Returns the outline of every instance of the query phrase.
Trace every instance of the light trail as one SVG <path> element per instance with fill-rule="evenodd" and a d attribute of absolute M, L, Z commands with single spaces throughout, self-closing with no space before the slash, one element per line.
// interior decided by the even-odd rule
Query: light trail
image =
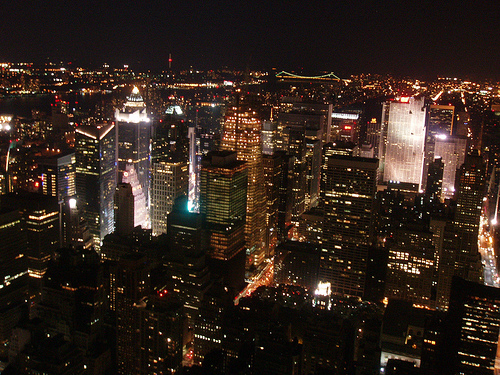
<path fill-rule="evenodd" d="M 494 248 L 493 237 L 489 232 L 487 227 L 488 221 L 486 217 L 482 214 L 480 221 L 480 227 L 478 239 L 478 248 L 481 255 L 482 260 L 483 270 L 484 284 L 488 286 L 500 287 L 500 279 L 498 273 L 496 262 L 496 257 Z"/>
<path fill-rule="evenodd" d="M 235 305 L 238 305 L 241 298 L 250 296 L 258 287 L 262 286 L 266 286 L 270 284 L 273 280 L 274 264 L 272 259 L 270 259 L 265 267 L 259 273 L 259 274 L 254 277 L 252 282 L 250 283 L 235 297 L 234 302 Z"/>

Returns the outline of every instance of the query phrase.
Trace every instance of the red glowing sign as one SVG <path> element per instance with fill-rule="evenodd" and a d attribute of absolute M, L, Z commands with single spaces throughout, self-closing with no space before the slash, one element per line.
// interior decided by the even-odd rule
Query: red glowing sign
<path fill-rule="evenodd" d="M 350 125 L 345 125 L 344 128 L 344 130 L 352 130 L 352 126 Z"/>
<path fill-rule="evenodd" d="M 401 97 L 400 100 L 402 103 L 408 103 L 410 98 L 408 97 Z"/>

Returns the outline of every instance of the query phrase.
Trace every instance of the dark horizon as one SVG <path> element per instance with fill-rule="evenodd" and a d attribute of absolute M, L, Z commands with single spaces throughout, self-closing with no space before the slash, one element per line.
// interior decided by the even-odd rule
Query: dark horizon
<path fill-rule="evenodd" d="M 420 2 L 416 3 L 370 2 L 313 4 L 301 2 L 254 4 L 223 1 L 215 3 L 203 2 L 148 4 L 137 4 L 117 2 L 82 2 L 75 6 L 50 0 L 33 6 L 27 0 L 0 4 L 0 30 L 4 36 L 0 41 L 0 60 L 41 62 L 47 59 L 69 61 L 84 65 L 100 65 L 106 62 L 118 66 L 127 64 L 133 69 L 168 70 L 168 56 L 172 54 L 172 69 L 215 69 L 225 66 L 236 69 L 279 69 L 310 72 L 331 71 L 341 77 L 362 73 L 388 74 L 427 78 L 441 76 L 468 78 L 500 78 L 500 51 L 496 46 L 500 44 L 499 24 L 500 4 L 483 2 L 450 6 L 445 3 Z"/>

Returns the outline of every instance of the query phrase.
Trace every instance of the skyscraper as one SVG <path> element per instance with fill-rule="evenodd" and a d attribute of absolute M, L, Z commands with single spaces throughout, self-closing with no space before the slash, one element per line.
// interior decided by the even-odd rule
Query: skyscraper
<path fill-rule="evenodd" d="M 486 286 L 464 280 L 460 278 L 454 278 L 452 283 L 449 313 L 447 319 L 448 330 L 447 335 L 443 341 L 446 343 L 443 355 L 447 359 L 443 373 L 448 374 L 496 374 L 500 369 L 500 355 L 498 347 L 500 320 L 500 289 Z"/>
<path fill-rule="evenodd" d="M 103 124 L 96 126 L 77 126 L 75 137 L 76 175 L 76 194 L 79 206 L 83 211 L 83 216 L 87 223 L 95 246 L 99 247 L 102 240 L 106 235 L 114 231 L 114 210 L 113 199 L 116 186 L 115 139 L 114 125 Z"/>
<path fill-rule="evenodd" d="M 265 258 L 266 252 L 266 201 L 262 160 L 262 152 L 261 133 L 262 123 L 257 119 L 256 113 L 242 105 L 232 107 L 227 110 L 221 142 L 221 150 L 234 151 L 237 153 L 237 159 L 247 163 L 248 173 L 248 180 L 247 199 L 245 232 L 246 244 L 249 254 L 248 265 L 260 266 Z"/>
<path fill-rule="evenodd" d="M 154 235 L 158 235 L 162 233 L 167 233 L 167 216 L 172 210 L 175 200 L 182 195 L 188 195 L 189 178 L 195 176 L 195 170 L 190 170 L 192 165 L 190 164 L 188 169 L 188 140 L 194 137 L 188 138 L 188 129 L 187 124 L 184 120 L 178 116 L 170 115 L 163 118 L 158 122 L 154 124 L 152 156 L 151 173 L 151 227 Z M 193 189 L 192 194 L 196 193 L 194 184 Z M 193 183 L 197 182 L 193 179 Z"/>
<path fill-rule="evenodd" d="M 393 181 L 412 184 L 415 190 L 419 191 L 422 181 L 422 177 L 424 161 L 424 148 L 426 129 L 425 123 L 426 117 L 426 111 L 424 98 L 403 97 L 396 101 L 385 102 L 383 106 L 382 115 L 381 143 L 379 152 L 381 159 L 382 182 Z"/>
<path fill-rule="evenodd" d="M 226 278 L 226 282 L 237 289 L 244 283 L 245 251 L 245 222 L 248 180 L 247 163 L 237 160 L 235 152 L 227 151 L 209 153 L 202 161 L 200 188 L 200 213 L 204 215 L 209 236 L 209 255 L 213 264 L 219 267 L 211 267 Z"/>
<path fill-rule="evenodd" d="M 486 167 L 481 156 L 474 154 L 466 155 L 464 163 L 458 172 L 457 201 L 457 205 L 453 221 L 448 223 L 444 232 L 443 249 L 439 262 L 437 292 L 437 306 L 444 309 L 448 308 L 451 285 L 453 275 L 478 283 L 481 279 L 481 259 L 478 249 L 478 243 L 479 225 L 483 201 L 486 191 L 485 177 Z"/>
<path fill-rule="evenodd" d="M 324 211 L 322 250 L 320 261 L 319 280 L 331 283 L 333 291 L 341 294 L 362 297 L 364 290 L 368 249 L 371 242 L 373 217 L 373 208 L 376 189 L 376 178 L 378 163 L 378 159 L 373 159 L 332 154 L 325 152 L 321 185 L 321 206 Z"/>
<path fill-rule="evenodd" d="M 128 183 L 121 183 L 117 185 L 117 186 L 114 198 L 115 220 L 115 233 L 121 236 L 125 236 L 129 235 L 132 231 L 134 227 L 134 198 L 132 190 L 132 186 Z"/>
<path fill-rule="evenodd" d="M 427 186 L 427 169 L 437 156 L 435 152 L 436 141 L 440 139 L 445 139 L 453 135 L 454 106 L 434 105 L 435 104 L 429 106 L 426 130 L 425 149 L 425 156 L 424 171 L 422 184 L 423 188 Z"/>
<path fill-rule="evenodd" d="M 118 182 L 122 182 L 124 173 L 127 173 L 127 165 L 132 165 L 136 172 L 140 188 L 138 187 L 133 195 L 143 192 L 145 199 L 145 206 L 144 210 L 149 213 L 150 152 L 151 138 L 151 127 L 147 112 L 146 105 L 137 87 L 134 87 L 131 94 L 127 99 L 122 109 L 115 110 L 115 118 L 117 122 L 116 133 L 118 147 L 117 151 L 118 167 Z M 144 221 L 136 224 L 149 229 L 149 216 Z M 136 206 L 136 213 L 141 212 L 143 208 Z"/>
<path fill-rule="evenodd" d="M 58 154 L 46 159 L 41 160 L 39 163 L 41 184 L 42 186 L 41 191 L 44 195 L 48 195 L 57 197 L 58 201 L 62 201 L 65 197 L 74 196 L 75 194 L 75 152 L 68 152 L 66 153 Z"/>

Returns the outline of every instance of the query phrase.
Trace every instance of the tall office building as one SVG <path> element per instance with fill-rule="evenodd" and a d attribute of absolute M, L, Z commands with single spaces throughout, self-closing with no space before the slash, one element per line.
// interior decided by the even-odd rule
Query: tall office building
<path fill-rule="evenodd" d="M 433 202 L 441 200 L 442 194 L 443 173 L 444 169 L 444 164 L 441 157 L 437 157 L 434 161 L 428 165 L 427 170 L 426 184 L 425 191 L 425 195 L 427 199 Z"/>
<path fill-rule="evenodd" d="M 47 268 L 48 264 L 54 253 L 60 247 L 59 222 L 60 208 L 56 197 L 47 196 L 40 194 L 19 191 L 21 192 L 11 193 L 2 196 L 2 206 L 12 210 L 17 209 L 21 214 L 21 220 L 23 228 L 26 232 L 28 242 L 23 251 L 28 263 L 29 279 L 30 311 L 33 317 L 37 302 L 39 302 L 43 284 L 42 280 Z"/>
<path fill-rule="evenodd" d="M 150 293 L 150 267 L 145 255 L 138 253 L 131 253 L 121 257 L 111 275 L 112 284 L 110 293 L 116 298 L 116 321 L 117 359 L 118 371 L 120 374 L 139 373 L 138 366 L 138 355 L 141 351 L 141 344 L 137 324 L 139 317 L 139 312 L 136 306 L 140 301 Z"/>
<path fill-rule="evenodd" d="M 246 162 L 248 170 L 248 179 L 246 217 L 245 233 L 246 241 L 246 245 L 249 252 L 248 265 L 260 266 L 265 259 L 266 251 L 266 245 L 265 241 L 266 237 L 266 200 L 262 162 L 261 121 L 257 119 L 256 113 L 241 105 L 229 108 L 226 114 L 221 142 L 221 150 L 232 151 L 236 152 L 238 160 Z"/>
<path fill-rule="evenodd" d="M 283 155 L 280 153 L 274 153 L 271 155 L 263 155 L 264 179 L 266 190 L 267 205 L 266 220 L 267 235 L 266 242 L 268 246 L 270 256 L 274 255 L 274 250 L 278 243 L 278 222 L 279 200 L 279 195 L 282 178 L 282 173 Z"/>
<path fill-rule="evenodd" d="M 472 281 L 479 281 L 480 257 L 478 250 L 478 243 L 479 225 L 483 201 L 486 191 L 486 166 L 482 157 L 476 154 L 471 154 L 466 156 L 464 163 L 460 169 L 458 178 L 457 205 L 454 221 L 455 226 L 460 238 L 460 252 L 464 255 L 468 255 L 468 259 L 461 265 L 469 270 L 468 275 L 462 275 Z"/>
<path fill-rule="evenodd" d="M 451 199 L 455 195 L 456 185 L 455 187 L 456 179 L 456 175 L 457 171 L 464 162 L 466 153 L 467 141 L 467 137 L 455 136 L 448 136 L 444 137 L 439 137 L 435 140 L 434 147 L 434 158 L 440 157 L 443 163 L 442 199 Z"/>
<path fill-rule="evenodd" d="M 134 358 L 135 362 L 135 366 L 122 369 L 122 374 L 173 374 L 178 372 L 182 368 L 184 335 L 187 330 L 186 322 L 187 321 L 182 309 L 182 304 L 166 291 L 160 292 L 156 295 L 151 295 L 136 303 L 134 307 L 137 311 L 135 320 L 132 327 L 136 333 L 137 337 L 137 346 L 138 350 Z"/>
<path fill-rule="evenodd" d="M 341 294 L 362 297 L 364 292 L 368 248 L 371 244 L 375 192 L 378 163 L 378 159 L 373 159 L 331 154 L 325 151 L 324 156 L 321 186 L 321 206 L 324 211 L 322 250 L 320 262 L 319 279 L 331 283 L 334 292 Z"/>
<path fill-rule="evenodd" d="M 382 182 L 394 181 L 404 183 L 412 184 L 415 190 L 419 190 L 421 186 L 424 161 L 424 148 L 426 129 L 426 110 L 424 98 L 404 97 L 396 101 L 389 101 L 384 103 L 382 113 L 382 120 L 381 135 L 379 151 L 381 162 L 381 176 Z"/>
<path fill-rule="evenodd" d="M 0 213 L 0 303 L 2 307 L 0 311 L 0 320 L 2 323 L 0 326 L 0 352 L 4 358 L 7 357 L 7 350 L 12 330 L 23 315 L 27 313 L 27 305 L 25 301 L 28 295 L 28 266 L 27 257 L 24 250 L 27 248 L 27 241 L 26 232 L 22 229 L 21 215 L 17 209 L 13 210 L 1 208 Z"/>
<path fill-rule="evenodd" d="M 76 161 L 74 152 L 67 152 L 65 153 L 58 154 L 49 158 L 40 160 L 38 164 L 40 170 L 41 190 L 43 194 L 57 197 L 58 201 L 62 201 L 66 197 L 75 196 L 75 163 Z"/>
<path fill-rule="evenodd" d="M 136 193 L 143 192 L 145 199 L 145 208 L 136 206 L 136 213 L 140 213 L 143 209 L 149 214 L 150 161 L 151 133 L 151 128 L 150 121 L 148 117 L 146 105 L 137 87 L 134 87 L 131 94 L 127 99 L 122 109 L 116 109 L 115 114 L 115 118 L 117 122 L 116 131 L 116 136 L 118 147 L 117 151 L 118 169 L 118 182 L 122 182 L 125 173 L 129 173 L 127 170 L 127 165 L 132 165 L 135 170 L 140 187 L 140 189 L 136 189 Z M 144 221 L 136 224 L 146 228 L 150 227 L 149 216 Z"/>
<path fill-rule="evenodd" d="M 117 186 L 114 198 L 115 220 L 115 233 L 121 236 L 126 236 L 132 233 L 134 227 L 134 198 L 131 184 L 127 183 L 119 183 Z"/>
<path fill-rule="evenodd" d="M 460 278 L 454 278 L 451 289 L 450 306 L 447 321 L 448 331 L 442 342 L 446 343 L 442 356 L 446 358 L 441 374 L 497 374 L 500 370 L 500 354 L 498 347 L 500 320 L 500 289 L 486 286 L 468 281 Z"/>
<path fill-rule="evenodd" d="M 435 268 L 435 247 L 433 241 L 433 233 L 419 228 L 401 228 L 395 231 L 394 238 L 394 243 L 390 246 L 386 280 L 385 297 L 389 299 L 399 299 L 407 301 L 419 306 L 424 306 L 430 308 L 435 306 L 435 299 L 432 294 L 432 287 Z"/>
<path fill-rule="evenodd" d="M 200 213 L 204 215 L 209 236 L 209 255 L 214 265 L 218 265 L 217 272 L 222 273 L 229 285 L 239 288 L 244 283 L 245 253 L 245 221 L 247 198 L 248 176 L 247 166 L 245 162 L 237 160 L 237 153 L 229 151 L 211 152 L 202 161 L 200 188 Z"/>
<path fill-rule="evenodd" d="M 435 104 L 429 106 L 426 130 L 425 149 L 425 156 L 424 171 L 422 184 L 423 188 L 427 186 L 427 171 L 429 164 L 433 162 L 437 156 L 435 152 L 436 140 L 445 139 L 453 135 L 454 106 L 434 105 Z"/>
<path fill-rule="evenodd" d="M 177 116 L 166 116 L 159 122 L 154 124 L 151 172 L 151 226 L 154 236 L 159 235 L 163 233 L 167 233 L 167 216 L 172 211 L 175 200 L 180 196 L 188 194 L 188 189 L 194 189 L 190 191 L 192 202 L 195 202 L 196 179 L 190 181 L 190 178 L 196 176 L 196 170 L 190 168 L 194 165 L 188 164 L 190 152 L 189 142 L 193 137 L 190 130 L 195 128 L 188 128 L 187 124 L 184 119 Z M 191 138 L 188 138 L 188 134 L 191 134 Z M 188 185 L 192 182 L 193 186 Z M 196 161 L 196 155 L 194 157 Z"/>
<path fill-rule="evenodd" d="M 447 224 L 443 241 L 443 250 L 439 260 L 437 292 L 437 306 L 446 310 L 449 304 L 450 291 L 453 275 L 478 283 L 481 279 L 481 259 L 478 249 L 478 243 L 479 225 L 483 201 L 486 191 L 485 181 L 486 167 L 481 156 L 471 154 L 466 156 L 464 163 L 458 172 L 457 200 L 457 205 L 453 221 Z"/>
<path fill-rule="evenodd" d="M 201 214 L 189 212 L 187 205 L 187 196 L 176 199 L 172 212 L 168 215 L 168 239 L 170 250 L 168 258 L 169 270 L 172 280 L 172 289 L 178 293 L 179 298 L 184 306 L 184 310 L 188 318 L 189 327 L 193 327 L 202 301 L 205 294 L 211 285 L 210 273 L 207 264 L 206 257 L 208 249 L 208 238 Z"/>
<path fill-rule="evenodd" d="M 122 183 L 130 185 L 132 189 L 133 201 L 134 202 L 133 219 L 134 227 L 139 226 L 143 228 L 148 228 L 149 224 L 149 212 L 147 208 L 146 197 L 143 189 L 139 181 L 138 176 L 136 170 L 132 164 L 126 164 L 125 171 L 122 176 Z"/>
<path fill-rule="evenodd" d="M 298 227 L 299 218 L 304 212 L 317 205 L 319 190 L 321 155 L 321 151 L 326 139 L 330 138 L 331 114 L 331 105 L 295 102 L 297 103 L 282 103 L 281 110 L 277 116 L 277 143 L 278 149 L 286 152 L 294 157 L 293 172 L 295 182 L 290 195 L 292 210 L 291 222 L 295 228 Z"/>
<path fill-rule="evenodd" d="M 113 199 L 116 186 L 116 172 L 115 155 L 116 151 L 114 125 L 103 124 L 96 126 L 78 126 L 75 133 L 76 179 L 76 194 L 78 205 L 83 210 L 83 217 L 87 223 L 95 246 L 99 247 L 103 238 L 114 231 L 114 208 Z"/>

